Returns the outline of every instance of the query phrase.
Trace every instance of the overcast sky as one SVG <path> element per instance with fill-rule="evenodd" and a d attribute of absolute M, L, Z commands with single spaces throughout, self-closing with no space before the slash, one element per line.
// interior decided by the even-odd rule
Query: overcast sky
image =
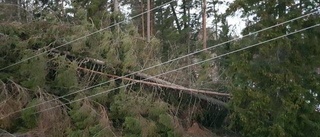
<path fill-rule="evenodd" d="M 237 14 L 233 17 L 228 17 L 227 20 L 228 22 L 231 27 L 230 29 L 234 31 L 237 35 L 240 35 L 241 31 L 245 26 L 245 22 L 241 19 L 239 14 Z M 119 8 L 121 9 L 121 11 L 127 15 L 130 15 L 128 14 L 130 11 L 130 7 L 128 6 L 123 6 Z M 217 11 L 221 14 L 225 13 L 225 12 L 228 7 L 227 5 L 219 5 L 219 11 Z M 211 27 L 213 23 L 213 17 L 207 19 L 207 27 Z M 228 2 L 230 3 L 234 1 L 235 0 L 224 0 L 224 3 Z M 194 10 L 190 12 L 196 13 L 200 13 L 201 11 Z M 179 6 L 182 2 L 182 0 L 178 0 Z M 179 7 L 177 7 L 177 10 L 179 10 Z M 201 10 L 200 8 L 199 10 Z"/>
<path fill-rule="evenodd" d="M 240 34 L 242 30 L 242 28 L 243 30 L 245 26 L 245 22 L 240 18 L 240 14 L 238 13 L 233 17 L 228 17 L 227 19 L 229 24 L 233 26 L 232 27 L 231 29 L 233 29 L 239 36 Z M 221 13 L 225 13 L 226 10 L 228 6 L 226 5 L 222 6 L 219 6 L 220 9 L 219 9 Z M 225 0 L 225 2 L 229 2 L 230 3 L 234 1 L 235 0 Z"/>
<path fill-rule="evenodd" d="M 233 17 L 227 17 L 227 22 L 228 20 L 229 25 L 231 25 L 231 28 L 230 29 L 234 31 L 237 35 L 241 35 L 240 34 L 242 30 L 245 26 L 245 22 L 241 19 L 239 14 L 237 14 Z M 218 8 L 218 13 L 221 14 L 225 13 L 228 7 L 228 5 L 224 4 L 222 5 L 220 5 L 218 6 L 219 10 Z M 211 27 L 213 23 L 214 17 L 211 17 L 207 19 L 207 27 Z M 235 0 L 225 0 L 222 2 L 227 3 L 231 3 Z M 193 12 L 198 13 L 202 12 L 200 11 L 198 11 L 194 10 Z M 182 0 L 179 0 L 180 3 L 182 3 Z"/>
<path fill-rule="evenodd" d="M 237 14 L 233 17 L 228 17 L 227 20 L 229 24 L 230 26 L 231 24 L 231 28 L 230 29 L 234 31 L 235 34 L 236 32 L 236 35 L 240 35 L 240 34 L 242 30 L 245 26 L 245 22 L 241 19 L 239 14 Z M 224 4 L 222 5 L 220 5 L 218 6 L 219 10 L 218 8 L 218 13 L 222 14 L 225 13 L 228 7 L 228 5 Z M 214 17 L 211 17 L 207 19 L 207 27 L 211 27 L 213 23 Z M 223 0 L 224 3 L 231 3 L 235 0 Z M 202 9 L 199 9 L 199 11 L 195 10 L 191 11 L 194 13 L 198 13 L 202 12 L 200 10 Z M 182 4 L 182 0 L 178 0 L 178 3 L 181 4 Z"/>

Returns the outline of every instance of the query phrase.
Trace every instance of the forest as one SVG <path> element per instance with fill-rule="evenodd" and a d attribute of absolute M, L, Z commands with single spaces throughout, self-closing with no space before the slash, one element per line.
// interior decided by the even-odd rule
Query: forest
<path fill-rule="evenodd" d="M 320 64 L 320 0 L 314 0 L 0 0 L 0 136 L 11 137 L 174 137 L 320 137 Z M 243 22 L 244 26 L 234 23 Z"/>

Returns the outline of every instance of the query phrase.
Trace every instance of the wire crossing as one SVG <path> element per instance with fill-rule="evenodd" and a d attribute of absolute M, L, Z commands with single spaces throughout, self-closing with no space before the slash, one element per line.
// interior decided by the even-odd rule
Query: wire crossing
<path fill-rule="evenodd" d="M 66 43 L 48 50 L 35 55 L 19 61 L 13 64 L 7 66 L 0 69 L 0 71 L 2 71 L 8 68 L 15 66 L 19 64 L 27 61 L 31 59 L 35 58 L 44 54 L 60 48 L 68 45 L 75 42 L 83 39 L 93 35 L 104 31 L 110 28 L 126 22 L 128 21 L 126 20 L 122 20 L 122 21 L 113 24 L 99 30 L 83 36 L 76 39 L 70 41 Z M 133 19 L 141 16 L 142 15 L 155 10 L 160 8 L 171 3 L 175 1 L 176 0 L 172 0 L 170 1 L 165 3 L 161 5 L 157 6 L 154 8 L 141 13 L 134 16 L 127 20 L 132 20 Z"/>
<path fill-rule="evenodd" d="M 244 37 L 237 38 L 224 42 L 221 43 L 198 51 L 192 52 L 194 53 L 187 54 L 171 60 L 161 63 L 158 64 L 141 70 L 125 75 L 118 78 L 114 79 L 104 82 L 88 87 L 71 93 L 61 96 L 57 98 L 40 103 L 29 107 L 24 108 L 20 110 L 11 113 L 8 115 L 11 115 L 25 110 L 38 106 L 49 102 L 58 100 L 74 94 L 91 89 L 107 84 L 113 81 L 115 81 L 141 72 L 154 68 L 158 67 L 163 65 L 177 60 L 182 59 L 189 56 L 214 48 L 218 47 L 231 42 L 242 39 L 242 38 L 257 34 L 264 31 L 277 27 L 296 20 L 301 19 L 305 17 L 309 16 L 313 14 L 318 13 L 318 8 L 316 8 L 313 12 L 306 14 L 290 20 L 274 25 L 271 26 L 257 31 L 243 36 Z"/>
<path fill-rule="evenodd" d="M 147 80 L 151 78 L 153 78 L 166 74 L 181 70 L 192 66 L 196 65 L 212 60 L 220 58 L 226 56 L 242 51 L 246 50 L 250 48 L 256 47 L 256 46 L 260 45 L 273 41 L 301 32 L 320 26 L 320 24 L 316 24 L 316 25 L 311 26 L 286 34 L 280 36 L 267 40 L 251 45 L 245 47 L 229 52 L 222 54 L 218 56 L 207 59 L 199 62 L 184 66 L 177 69 L 176 69 L 159 74 L 142 80 Z M 117 89 L 124 88 L 130 85 L 136 84 L 133 81 L 132 83 L 121 86 L 102 92 L 88 96 L 86 96 L 86 97 L 71 101 L 67 103 L 64 103 L 64 105 L 70 104 L 81 101 L 81 100 L 90 98 L 107 93 Z M 57 105 L 57 106 L 45 109 L 34 113 L 35 114 L 43 112 L 59 107 L 64 106 L 62 105 Z M 17 112 L 15 112 L 13 113 L 11 113 L 6 116 L 1 118 L 2 119 L 3 119 L 15 113 Z M 20 111 L 16 111 L 18 112 L 22 111 L 21 109 Z"/>

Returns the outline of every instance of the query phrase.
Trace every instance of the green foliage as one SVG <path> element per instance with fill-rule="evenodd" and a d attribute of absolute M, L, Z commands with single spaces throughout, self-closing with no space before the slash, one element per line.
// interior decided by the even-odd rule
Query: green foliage
<path fill-rule="evenodd" d="M 135 43 L 133 43 L 134 40 L 128 35 L 124 35 L 124 37 L 123 37 L 121 42 L 123 47 L 124 56 L 123 63 L 124 72 L 128 72 L 129 71 L 133 69 L 131 68 L 135 68 L 138 64 L 137 65 L 138 61 L 137 63 L 137 57 L 135 53 L 135 47 L 133 46 L 136 46 Z"/>
<path fill-rule="evenodd" d="M 170 118 L 172 117 L 167 114 L 162 114 L 160 115 L 159 116 L 159 120 L 158 120 L 160 125 L 161 125 L 162 128 L 160 128 L 160 131 L 163 131 L 169 133 L 171 129 L 172 131 L 173 127 L 173 122 L 172 124 L 173 120 Z"/>
<path fill-rule="evenodd" d="M 36 114 L 37 110 L 37 109 L 38 108 L 34 107 L 30 109 L 28 109 L 26 110 L 21 112 L 21 115 L 22 125 L 20 126 L 20 130 L 25 131 L 27 131 L 36 127 L 37 127 L 38 122 L 37 124 L 38 115 Z M 28 103 L 27 107 L 33 106 L 37 104 L 39 102 L 35 99 L 33 100 L 32 101 Z"/>
<path fill-rule="evenodd" d="M 159 101 L 155 101 L 157 102 L 151 104 L 150 106 L 149 113 L 149 117 L 154 120 L 157 120 L 161 114 L 166 114 L 166 113 L 169 109 L 169 108 L 168 104 L 163 103 Z"/>
<path fill-rule="evenodd" d="M 125 136 L 132 137 L 137 136 L 135 137 L 141 136 L 141 129 L 142 131 L 141 126 L 139 120 L 132 117 L 126 117 L 124 123 L 123 122 Z"/>
<path fill-rule="evenodd" d="M 21 84 L 25 87 L 33 89 L 35 89 L 39 87 L 44 87 L 45 83 L 45 79 L 47 74 L 47 66 L 46 57 L 42 56 L 38 56 L 40 57 L 36 57 L 36 59 L 26 62 L 28 63 L 23 63 L 20 68 L 21 77 L 25 77 L 26 78 Z M 24 52 L 25 56 L 22 58 L 24 59 L 29 57 L 33 55 L 34 54 L 30 51 L 26 51 Z"/>
<path fill-rule="evenodd" d="M 140 135 L 149 136 L 179 136 L 178 132 L 174 129 L 174 122 L 172 116 L 167 113 L 169 109 L 167 104 L 161 101 L 154 101 L 148 96 L 143 95 L 143 96 L 134 93 L 122 91 L 116 96 L 114 102 L 112 102 L 110 110 L 111 117 L 115 123 L 113 125 L 120 125 L 124 127 L 124 132 L 125 136 L 142 136 Z"/>
<path fill-rule="evenodd" d="M 69 62 L 64 61 L 65 59 L 65 57 L 60 57 L 60 63 L 57 72 L 57 74 L 54 80 L 55 84 L 54 84 L 57 88 L 70 90 L 71 89 L 77 89 L 78 85 L 78 81 L 77 66 L 76 62 L 74 62 L 69 65 L 67 63 Z"/>
<path fill-rule="evenodd" d="M 37 1 L 33 4 L 23 0 L 20 4 L 30 10 L 36 20 L 21 23 L 15 22 L 7 23 L 0 19 L 0 67 L 2 68 L 41 53 L 45 53 L 18 65 L 0 72 L 0 79 L 4 81 L 10 79 L 29 89 L 39 89 L 55 94 L 51 96 L 62 96 L 79 89 L 83 89 L 99 83 L 111 80 L 103 75 L 81 70 L 77 67 L 82 67 L 109 74 L 121 76 L 143 68 L 147 68 L 172 58 L 200 49 L 200 44 L 196 44 L 201 22 L 201 14 L 190 15 L 189 11 L 202 9 L 199 0 L 195 1 L 187 0 L 157 9 L 152 13 L 151 34 L 151 40 L 148 44 L 142 34 L 142 19 L 137 17 L 133 23 L 123 23 L 110 28 L 103 28 L 123 19 L 122 13 L 114 12 L 114 5 L 111 1 L 91 0 L 77 0 L 67 3 L 73 7 L 63 7 L 66 1 L 62 3 L 58 1 Z M 314 129 L 318 128 L 318 124 L 314 122 L 319 116 L 312 111 L 319 100 L 307 91 L 312 88 L 312 94 L 319 90 L 317 81 L 318 77 L 303 72 L 312 71 L 313 67 L 318 65 L 319 61 L 306 61 L 310 60 L 317 60 L 319 49 L 314 47 L 318 41 L 310 35 L 306 35 L 306 40 L 295 41 L 299 48 L 295 48 L 290 40 L 270 44 L 275 49 L 264 49 L 247 52 L 241 56 L 246 61 L 238 61 L 239 57 L 231 57 L 224 67 L 228 67 L 228 76 L 235 75 L 229 90 L 236 92 L 232 103 L 234 115 L 235 128 L 240 129 L 246 133 L 255 128 L 257 129 L 251 134 L 259 136 L 262 132 L 275 136 L 286 136 L 288 132 L 303 136 L 296 128 L 303 124 L 303 130 L 316 134 Z M 126 136 L 181 136 L 175 127 L 180 123 L 174 120 L 171 108 L 178 104 L 176 96 L 169 96 L 176 101 L 171 106 L 160 98 L 156 98 L 150 93 L 149 86 L 143 86 L 138 84 L 78 102 L 73 102 L 88 95 L 100 93 L 124 85 L 125 81 L 117 80 L 112 82 L 81 93 L 58 100 L 64 103 L 72 102 L 63 107 L 69 108 L 66 119 L 71 119 L 71 125 L 68 129 L 67 135 L 71 137 L 76 136 L 115 136 L 119 134 Z M 21 113 L 24 131 L 30 133 L 58 128 L 37 127 L 37 116 L 32 114 L 36 109 L 29 109 Z M 201 66 L 199 79 L 195 82 L 197 86 L 202 88 L 213 87 L 208 76 L 212 64 L 206 63 Z M 177 68 L 176 64 L 183 66 L 187 64 L 183 61 L 149 70 L 145 73 L 152 75 L 158 74 L 166 69 Z M 126 1 L 120 1 L 121 4 L 128 3 L 132 6 L 132 15 L 145 11 L 139 1 Z M 259 11 L 254 1 L 237 2 L 241 4 L 246 4 L 245 11 L 250 14 L 248 7 L 259 12 L 259 18 L 269 14 Z M 251 39 L 261 40 L 280 35 L 281 29 L 275 32 L 269 31 Z M 229 25 L 224 22 L 223 31 L 220 35 L 220 40 L 211 40 L 212 44 L 230 39 L 227 35 Z M 218 18 L 216 10 L 212 6 L 221 3 L 220 1 L 215 2 L 209 1 L 208 16 L 214 16 Z M 262 24 L 247 28 L 247 32 L 273 23 L 265 19 Z M 282 60 L 282 56 L 271 54 L 283 51 L 290 53 L 298 53 Z M 255 51 L 262 55 L 257 62 L 251 58 Z M 100 60 L 105 62 L 96 64 L 92 61 L 85 62 L 87 58 Z M 227 51 L 232 48 L 238 48 L 243 45 L 238 43 L 234 47 L 230 45 L 222 51 Z M 152 6 L 158 6 L 168 1 L 156 0 Z M 318 62 L 307 68 L 302 68 L 297 64 L 305 62 L 302 66 Z M 259 89 L 253 88 L 247 84 L 260 84 Z M 188 96 L 180 105 L 185 106 L 190 99 Z M 294 75 L 294 71 L 286 71 L 292 67 L 301 75 Z M 200 54 L 202 60 L 209 58 L 207 54 Z M 122 133 L 114 134 L 110 121 L 117 131 Z M 289 106 L 283 110 L 277 109 L 277 106 Z M 275 67 L 267 67 L 268 63 L 276 63 Z M 51 131 L 58 133 L 51 136 L 61 135 L 63 131 Z M 257 69 L 263 69 L 258 73 L 249 73 Z M 38 96 L 38 93 L 30 92 L 31 97 Z M 289 12 L 288 18 L 294 17 L 293 12 Z M 286 63 L 277 67 L 280 63 L 277 58 Z M 280 97 L 275 97 L 277 91 L 281 92 Z M 312 57 L 302 56 L 312 52 Z M 297 80 L 291 85 L 289 79 Z M 172 14 L 177 8 L 177 12 L 178 16 Z M 298 27 L 293 24 L 292 30 L 297 29 Z M 26 106 L 37 104 L 33 101 Z M 83 37 L 93 32 L 93 36 Z M 214 19 L 217 26 L 219 19 Z M 313 23 L 316 21 L 309 21 L 305 24 Z M 14 127 L 21 126 L 15 122 Z M 302 41 L 314 43 L 306 44 Z M 281 73 L 288 73 L 288 75 L 281 75 Z M 309 76 L 301 79 L 300 76 Z M 296 63 L 294 67 L 290 62 Z M 302 93 L 304 98 L 299 98 Z M 100 28 L 104 29 L 96 33 Z M 12 128 L 12 132 L 18 131 Z M 158 89 L 154 88 L 156 94 Z M 270 1 L 270 5 L 275 3 Z M 287 48 L 291 50 L 282 50 Z M 250 122 L 251 118 L 254 123 Z M 52 124 L 56 126 L 60 124 Z"/>
<path fill-rule="evenodd" d="M 102 92 L 104 92 L 110 90 L 114 90 L 112 89 L 116 88 L 115 83 L 116 82 L 111 79 L 107 79 L 112 81 L 107 85 L 108 84 L 104 85 L 106 86 L 100 87 L 95 88 L 88 93 L 86 94 L 91 95 L 99 94 L 101 95 L 93 97 L 90 99 L 98 103 L 103 105 L 107 105 L 111 102 L 113 97 L 111 93 L 110 95 L 110 92 L 108 92 L 104 94 L 100 94 Z"/>
<path fill-rule="evenodd" d="M 118 95 L 115 96 L 110 108 L 112 117 L 116 119 L 120 119 L 125 120 L 123 119 L 127 116 L 137 116 L 141 113 L 143 113 L 145 112 L 147 107 L 142 107 L 141 105 L 148 105 L 149 102 L 145 102 L 144 100 L 139 100 L 134 98 L 138 97 L 134 94 L 130 93 L 126 93 L 125 91 L 121 91 Z M 139 105 L 137 105 L 138 103 Z"/>
<path fill-rule="evenodd" d="M 310 58 L 319 57 L 319 53 L 315 53 L 320 49 L 314 41 L 318 41 L 320 34 L 313 29 L 272 42 L 265 43 L 259 47 L 244 51 L 239 55 L 234 55 L 229 58 L 230 64 L 227 65 L 228 77 L 232 79 L 232 84 L 229 89 L 232 93 L 233 97 L 230 103 L 232 113 L 230 117 L 232 121 L 231 126 L 234 130 L 238 131 L 244 136 L 311 136 L 319 134 L 319 126 L 320 122 L 317 120 L 320 116 L 316 110 L 319 103 L 315 94 L 318 94 L 319 85 L 312 84 L 319 80 L 320 76 L 315 73 L 315 69 L 319 67 L 320 63 L 312 61 L 310 63 Z M 286 8 L 286 4 L 294 1 L 264 1 L 246 1 L 246 4 L 236 0 L 233 6 L 244 10 L 243 16 L 255 15 L 257 19 L 252 25 L 247 27 L 243 32 L 245 34 L 273 25 L 277 22 L 291 19 L 284 15 L 293 15 L 298 16 L 302 14 L 301 9 L 291 8 Z M 301 20 L 260 33 L 256 36 L 252 36 L 255 40 L 245 39 L 245 41 L 231 46 L 231 50 L 246 46 L 242 43 L 251 43 L 257 40 L 263 41 L 289 33 L 302 28 L 308 22 L 316 23 L 318 21 L 305 19 L 305 21 Z M 277 12 L 269 5 L 280 4 L 275 8 Z M 307 1 L 300 1 L 302 5 Z M 256 8 L 258 5 L 264 9 Z"/>
<path fill-rule="evenodd" d="M 108 125 L 102 124 L 101 120 L 103 119 L 101 116 L 100 112 L 95 109 L 95 106 L 92 104 L 87 100 L 79 102 L 78 102 L 72 105 L 72 109 L 69 113 L 73 123 L 73 127 L 72 127 L 68 129 L 68 136 L 72 137 L 93 136 L 98 136 L 96 137 L 102 136 L 106 136 L 106 133 L 108 136 L 112 136 L 112 132 L 110 128 L 106 127 L 104 127 Z M 74 99 L 78 99 L 82 97 L 83 96 L 79 96 Z"/>

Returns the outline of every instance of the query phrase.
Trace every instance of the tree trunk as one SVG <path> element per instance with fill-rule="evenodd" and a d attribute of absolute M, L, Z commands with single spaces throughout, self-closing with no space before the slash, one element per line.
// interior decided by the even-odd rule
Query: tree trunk
<path fill-rule="evenodd" d="M 142 14 L 141 19 L 141 28 L 142 32 L 141 35 L 142 33 L 142 38 L 145 38 L 145 14 Z M 144 12 L 144 7 L 145 7 L 143 2 L 142 0 L 140 4 L 141 8 L 140 6 L 141 12 L 141 13 Z"/>
<path fill-rule="evenodd" d="M 179 33 L 181 33 L 181 27 L 179 23 L 179 21 L 177 17 L 175 9 L 173 3 L 170 3 L 171 9 L 173 13 L 173 17 L 174 16 L 177 27 Z"/>
<path fill-rule="evenodd" d="M 151 26 L 150 19 L 151 14 L 149 13 L 151 13 L 150 8 L 151 10 L 150 5 L 150 1 L 152 0 L 147 0 L 147 40 L 148 44 L 150 41 L 150 37 L 151 33 L 150 30 L 151 32 L 150 27 L 151 27 L 150 24 Z"/>
<path fill-rule="evenodd" d="M 117 25 L 118 21 L 119 9 L 119 4 L 118 0 L 114 0 L 114 11 L 115 17 L 114 24 L 116 24 L 115 29 L 119 34 L 120 28 L 118 23 Z"/>
<path fill-rule="evenodd" d="M 182 4 L 183 12 L 183 16 L 185 17 L 189 16 L 187 14 L 187 5 L 186 7 L 187 3 L 186 0 L 183 0 L 183 6 Z M 184 18 L 184 28 L 187 28 L 188 26 L 188 18 L 186 21 Z"/>
<path fill-rule="evenodd" d="M 202 25 L 203 29 L 203 49 L 206 49 L 207 47 L 207 36 L 206 21 L 207 16 L 206 13 L 206 0 L 203 0 L 202 6 L 203 8 L 203 27 Z"/>

